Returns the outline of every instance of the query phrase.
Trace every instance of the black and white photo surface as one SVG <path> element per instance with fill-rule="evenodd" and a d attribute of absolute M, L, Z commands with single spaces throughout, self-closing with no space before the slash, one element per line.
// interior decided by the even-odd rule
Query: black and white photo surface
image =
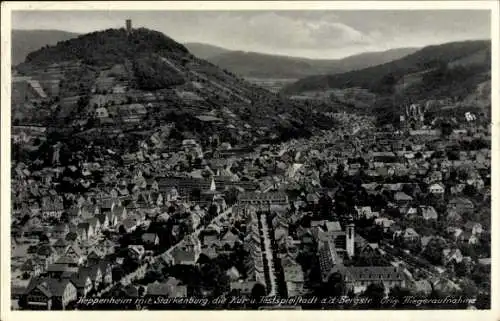
<path fill-rule="evenodd" d="M 11 12 L 10 159 L 10 214 L 10 252 L 10 310 L 432 310 L 491 309 L 492 237 L 492 10 L 390 10 L 277 10 L 108 10 L 60 11 L 16 10 Z"/>

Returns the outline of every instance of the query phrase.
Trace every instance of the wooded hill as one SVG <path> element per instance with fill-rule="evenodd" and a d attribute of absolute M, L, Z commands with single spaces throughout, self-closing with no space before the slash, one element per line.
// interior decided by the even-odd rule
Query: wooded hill
<path fill-rule="evenodd" d="M 491 50 L 490 41 L 479 40 L 477 41 L 470 41 L 456 42 L 426 47 L 412 54 L 397 60 L 371 67 L 339 74 L 313 76 L 304 78 L 283 88 L 283 93 L 290 94 L 295 94 L 308 91 L 318 91 L 339 88 L 361 87 L 378 94 L 389 94 L 396 90 L 395 86 L 406 77 L 413 74 L 420 73 L 425 83 L 422 89 L 427 89 L 436 85 L 436 81 L 444 81 L 443 86 L 455 82 L 460 83 L 464 78 L 490 70 Z M 472 55 L 476 59 L 468 60 Z"/>

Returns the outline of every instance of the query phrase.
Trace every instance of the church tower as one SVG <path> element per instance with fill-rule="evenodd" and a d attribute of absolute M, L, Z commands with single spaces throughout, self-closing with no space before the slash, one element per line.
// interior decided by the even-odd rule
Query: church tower
<path fill-rule="evenodd" d="M 213 175 L 211 179 L 210 190 L 211 192 L 215 192 L 216 190 L 216 186 L 215 181 Z"/>
<path fill-rule="evenodd" d="M 353 257 L 354 255 L 354 246 L 355 230 L 354 232 L 355 226 L 353 221 L 351 217 L 346 226 L 346 251 L 349 258 Z"/>

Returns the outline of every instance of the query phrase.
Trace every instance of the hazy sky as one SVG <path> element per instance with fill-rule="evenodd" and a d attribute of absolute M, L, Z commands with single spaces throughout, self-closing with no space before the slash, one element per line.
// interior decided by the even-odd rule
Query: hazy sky
<path fill-rule="evenodd" d="M 368 11 L 304 11 L 111 11 L 20 11 L 12 13 L 12 29 L 55 29 L 83 33 L 110 28 L 123 27 L 125 19 L 132 18 L 134 27 L 144 27 L 160 31 L 180 42 L 201 42 L 220 46 L 231 49 L 316 58 L 337 58 L 365 51 L 378 51 L 400 47 L 417 47 L 433 44 L 470 39 L 490 39 L 490 11 L 464 10 L 420 11 L 416 10 Z"/>

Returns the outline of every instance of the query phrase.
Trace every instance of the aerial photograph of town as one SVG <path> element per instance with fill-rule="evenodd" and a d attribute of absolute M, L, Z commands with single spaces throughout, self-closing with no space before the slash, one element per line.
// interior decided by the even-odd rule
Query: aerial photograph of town
<path fill-rule="evenodd" d="M 491 19 L 489 10 L 257 11 L 12 11 L 11 45 L 10 310 L 398 310 L 461 309 L 483 310 L 491 308 L 491 59 Z"/>

